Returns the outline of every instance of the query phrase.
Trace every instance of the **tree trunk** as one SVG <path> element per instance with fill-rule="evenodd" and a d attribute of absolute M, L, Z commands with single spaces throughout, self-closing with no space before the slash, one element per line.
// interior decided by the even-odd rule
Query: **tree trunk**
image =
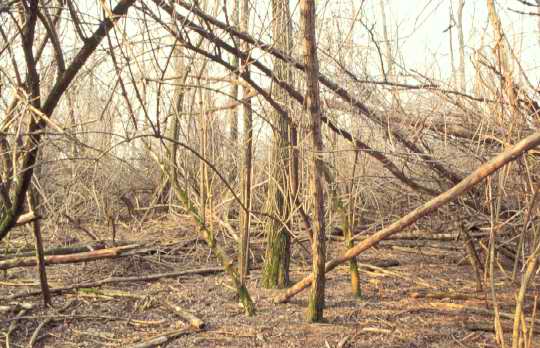
<path fill-rule="evenodd" d="M 288 182 L 288 176 L 295 177 L 294 170 L 298 171 L 298 166 L 290 163 L 296 156 L 291 156 L 288 146 L 288 138 L 296 142 L 296 132 L 292 125 L 278 113 L 274 111 L 272 117 L 274 125 L 272 144 L 271 163 L 267 202 L 267 210 L 270 215 L 278 217 L 280 221 L 273 219 L 268 219 L 266 223 L 267 245 L 263 276 L 263 286 L 267 288 L 284 288 L 289 284 L 290 238 L 289 234 L 291 209 L 289 193 L 293 190 L 297 190 L 298 182 L 294 179 L 291 186 Z M 287 0 L 272 0 L 272 13 L 273 17 L 272 26 L 273 42 L 275 47 L 290 55 L 292 49 L 292 31 L 290 16 L 289 4 Z M 288 64 L 280 59 L 274 58 L 273 63 L 273 72 L 278 79 L 292 83 L 292 71 Z M 272 94 L 275 100 L 287 109 L 290 103 L 287 92 L 273 83 L 272 88 Z"/>
<path fill-rule="evenodd" d="M 239 261 L 239 267 L 240 281 L 244 286 L 248 271 L 250 222 L 251 198 L 252 174 L 252 136 L 253 138 L 252 125 L 252 107 L 249 88 L 244 86 L 242 90 L 243 94 L 243 117 L 244 139 L 244 158 L 242 180 L 242 189 L 244 206 L 249 210 L 247 211 L 242 210 L 240 216 L 240 225 L 241 231 Z M 240 26 L 240 30 L 248 32 L 249 17 L 250 13 L 248 0 L 242 0 L 242 13 Z M 241 60 L 242 72 L 241 76 L 249 79 L 250 75 L 249 60 Z M 242 43 L 242 49 L 247 52 L 249 51 L 249 44 L 244 41 Z"/>
<path fill-rule="evenodd" d="M 459 78 L 460 88 L 462 92 L 466 93 L 466 82 L 465 77 L 466 79 L 465 68 L 465 50 L 464 52 L 465 47 L 463 29 L 463 9 L 465 4 L 465 0 L 459 0 L 457 15 L 457 27 L 459 46 Z"/>
<path fill-rule="evenodd" d="M 229 122 L 229 135 L 231 143 L 236 144 L 238 143 L 238 118 L 237 109 L 238 108 L 234 107 L 229 110 L 228 120 Z M 232 0 L 231 18 L 231 25 L 238 29 L 240 18 L 240 0 Z M 230 91 L 230 97 L 234 100 L 232 101 L 237 101 L 239 96 L 239 85 L 236 80 L 231 84 Z M 239 57 L 235 55 L 232 55 L 230 63 L 234 68 L 239 69 Z M 235 79 L 236 74 L 232 73 L 232 78 Z M 235 40 L 235 46 L 238 41 L 236 38 L 232 38 Z"/>
<path fill-rule="evenodd" d="M 352 201 L 349 201 L 349 205 L 348 209 L 343 206 L 343 202 L 339 201 L 338 203 L 340 212 L 342 215 L 342 228 L 344 235 L 345 245 L 347 249 L 354 247 L 353 235 L 351 225 L 352 227 L 352 206 L 351 208 Z M 357 298 L 362 298 L 362 291 L 361 291 L 359 274 L 358 265 L 355 257 L 349 260 L 349 266 L 351 286 L 351 291 L 353 296 Z"/>
<path fill-rule="evenodd" d="M 454 85 L 457 85 L 457 76 L 455 64 L 455 56 L 454 52 L 453 35 L 453 27 L 455 23 L 453 9 L 452 1 L 450 1 L 449 10 L 449 24 L 448 28 L 449 40 L 449 49 L 451 69 L 452 74 L 451 74 Z"/>
<path fill-rule="evenodd" d="M 312 244 L 312 259 L 313 275 L 312 290 L 310 296 L 308 308 L 308 321 L 318 322 L 323 319 L 325 284 L 325 260 L 326 256 L 325 237 L 324 199 L 322 183 L 323 165 L 320 155 L 323 150 L 323 145 L 321 131 L 321 113 L 318 77 L 319 73 L 315 27 L 315 0 L 302 0 L 300 4 L 302 27 L 306 85 L 306 107 L 309 112 L 311 121 L 312 152 L 311 161 L 311 188 L 316 215 L 313 224 L 314 234 Z"/>
<path fill-rule="evenodd" d="M 43 244 L 41 230 L 41 224 L 40 219 L 35 219 L 32 223 L 32 227 L 34 236 L 36 256 L 39 276 L 40 281 L 40 285 L 42 292 L 43 301 L 45 306 L 50 306 L 52 305 L 50 292 L 47 278 L 45 260 Z M 39 203 L 38 197 L 34 191 L 35 190 L 29 189 L 27 193 L 27 198 L 29 209 L 37 215 L 39 215 L 37 211 Z"/>
<path fill-rule="evenodd" d="M 391 43 L 389 39 L 388 30 L 388 26 L 386 18 L 386 13 L 385 9 L 386 5 L 384 1 L 380 1 L 380 7 L 382 20 L 383 32 L 383 36 L 385 44 L 386 66 L 386 72 L 383 66 L 383 73 L 385 80 L 393 80 L 394 76 L 394 59 L 392 51 L 392 47 Z"/>
<path fill-rule="evenodd" d="M 170 123 L 167 128 L 167 135 L 170 139 L 179 140 L 179 133 L 180 128 L 179 123 L 183 108 L 185 91 L 184 87 L 190 69 L 186 67 L 182 53 L 181 47 L 178 43 L 174 48 L 175 70 L 175 76 L 178 79 L 174 89 L 174 103 L 169 116 L 171 119 Z M 177 157 L 178 153 L 178 145 L 175 141 L 168 144 L 167 154 L 168 158 L 166 161 L 168 169 L 168 175 L 162 175 L 162 189 L 159 195 L 159 199 L 161 203 L 171 202 L 171 199 L 174 194 L 172 188 L 171 181 L 177 181 L 178 179 Z"/>
<path fill-rule="evenodd" d="M 538 13 L 537 19 L 537 23 L 538 39 L 538 43 L 540 46 L 540 0 L 536 0 L 537 8 L 537 15 Z"/>

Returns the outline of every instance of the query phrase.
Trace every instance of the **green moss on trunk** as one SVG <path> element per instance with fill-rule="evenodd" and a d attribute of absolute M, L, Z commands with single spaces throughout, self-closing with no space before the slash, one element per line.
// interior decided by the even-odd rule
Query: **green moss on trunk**
<path fill-rule="evenodd" d="M 197 208 L 192 203 L 188 196 L 187 192 L 180 187 L 177 182 L 172 182 L 173 188 L 176 195 L 179 200 L 184 203 L 185 207 L 198 224 L 200 229 L 200 232 L 204 238 L 207 244 L 214 254 L 221 262 L 224 268 L 225 272 L 230 278 L 237 292 L 237 295 L 244 308 L 247 315 L 250 316 L 255 313 L 255 306 L 251 298 L 245 285 L 241 283 L 239 275 L 237 271 L 233 266 L 233 262 L 232 261 L 225 252 L 217 243 L 213 232 L 211 228 L 205 224 L 203 219 Z"/>
<path fill-rule="evenodd" d="M 343 233 L 344 231 L 345 246 L 348 250 L 354 246 L 354 242 L 352 239 L 352 233 L 350 220 L 351 218 L 347 211 L 342 201 L 338 199 L 337 199 L 337 204 L 336 204 L 338 212 L 341 214 L 342 227 Z M 349 262 L 349 267 L 351 279 L 351 289 L 353 296 L 361 299 L 362 295 L 360 284 L 359 273 L 356 258 L 352 258 Z"/>
<path fill-rule="evenodd" d="M 309 298 L 308 306 L 307 319 L 310 322 L 319 322 L 323 321 L 324 301 L 324 297 L 322 300 L 315 297 L 315 292 L 312 287 L 312 289 Z"/>
<path fill-rule="evenodd" d="M 247 316 L 253 316 L 255 313 L 255 307 L 253 302 L 246 287 L 242 285 L 238 290 L 239 300 L 243 307 Z"/>
<path fill-rule="evenodd" d="M 354 258 L 349 261 L 349 267 L 351 275 L 351 288 L 353 296 L 357 298 L 362 298 L 362 291 L 360 285 L 358 266 L 355 258 Z"/>
<path fill-rule="evenodd" d="M 267 247 L 263 273 L 263 287 L 268 288 L 286 288 L 289 284 L 290 245 L 290 238 L 287 232 L 283 230 L 274 231 L 272 230 L 267 231 L 268 235 Z"/>

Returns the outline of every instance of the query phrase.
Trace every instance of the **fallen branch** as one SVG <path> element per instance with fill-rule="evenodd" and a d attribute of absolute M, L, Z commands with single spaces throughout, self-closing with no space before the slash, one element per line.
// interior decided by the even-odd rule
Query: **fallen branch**
<path fill-rule="evenodd" d="M 425 289 L 420 289 L 415 292 L 409 293 L 409 297 L 414 298 L 444 299 L 461 300 L 482 300 L 482 297 L 470 293 L 466 293 L 443 291 L 433 291 Z"/>
<path fill-rule="evenodd" d="M 29 213 L 22 214 L 17 220 L 15 224 L 15 226 L 20 226 L 34 221 L 41 218 L 41 217 L 37 215 L 36 216 L 34 212 L 27 212 Z"/>
<path fill-rule="evenodd" d="M 25 314 L 30 310 L 26 308 L 22 308 L 17 315 L 12 319 L 15 319 L 11 321 L 7 331 L 4 335 L 5 335 L 5 345 L 6 347 L 10 347 L 10 338 L 11 334 L 15 331 L 19 319 L 23 318 Z"/>
<path fill-rule="evenodd" d="M 36 305 L 32 303 L 11 303 L 13 304 L 5 305 L 1 305 L 0 308 L 0 314 L 4 314 L 4 315 L 8 313 L 17 311 L 25 309 L 28 310 L 33 309 Z"/>
<path fill-rule="evenodd" d="M 478 331 L 495 333 L 495 329 L 494 325 L 492 321 L 488 322 L 478 322 L 466 321 L 463 325 L 465 329 L 466 329 L 470 331 Z M 505 332 L 511 332 L 513 328 L 512 325 L 508 324 L 502 324 L 502 328 L 503 328 Z"/>
<path fill-rule="evenodd" d="M 401 252 L 412 253 L 418 254 L 424 256 L 430 256 L 437 257 L 446 256 L 449 254 L 447 250 L 439 251 L 441 250 L 432 251 L 434 250 L 426 250 L 427 248 L 423 246 L 407 247 L 403 247 L 395 245 L 391 246 L 392 251 L 393 250 L 399 251 Z"/>
<path fill-rule="evenodd" d="M 198 329 L 202 329 L 205 325 L 204 321 L 194 315 L 188 311 L 179 306 L 168 301 L 165 304 L 173 310 L 175 314 L 188 323 L 193 327 Z"/>
<path fill-rule="evenodd" d="M 493 309 L 480 308 L 472 307 L 468 304 L 444 303 L 437 302 L 435 303 L 428 303 L 431 308 L 446 310 L 457 310 L 462 311 L 465 313 L 480 315 L 492 317 L 494 313 Z M 499 312 L 499 316 L 505 319 L 514 320 L 514 314 L 507 312 Z M 534 320 L 535 325 L 540 325 L 540 320 L 538 319 Z"/>
<path fill-rule="evenodd" d="M 78 296 L 100 297 L 109 299 L 118 297 L 119 298 L 126 298 L 140 300 L 144 300 L 148 298 L 147 296 L 119 290 L 100 290 L 90 287 L 87 287 L 78 289 Z"/>
<path fill-rule="evenodd" d="M 174 331 L 167 333 L 162 334 L 142 343 L 137 344 L 129 346 L 129 348 L 149 348 L 154 347 L 165 344 L 173 339 L 177 338 L 181 336 L 201 331 L 197 329 L 190 327 L 183 329 Z"/>
<path fill-rule="evenodd" d="M 192 270 L 163 273 L 137 277 L 112 277 L 92 282 L 80 283 L 58 288 L 51 288 L 50 290 L 51 294 L 55 293 L 59 293 L 82 288 L 91 288 L 116 283 L 143 281 L 150 281 L 165 278 L 172 278 L 181 276 L 199 274 L 201 275 L 219 273 L 225 270 L 221 267 L 215 267 L 213 268 L 205 268 Z M 20 298 L 40 295 L 42 291 L 39 290 L 35 291 L 16 294 L 4 297 L 4 300 L 8 301 Z"/>
<path fill-rule="evenodd" d="M 38 337 L 40 331 L 47 325 L 53 322 L 55 320 L 52 318 L 47 318 L 39 324 L 32 335 L 28 345 L 30 347 L 34 347 L 39 339 L 41 337 Z M 75 303 L 75 300 L 72 300 L 63 305 L 58 311 L 58 313 L 62 313 L 66 310 L 74 303 Z"/>
<path fill-rule="evenodd" d="M 53 247 L 49 249 L 44 251 L 44 255 L 61 255 L 78 253 L 92 251 L 105 248 L 107 243 L 104 241 L 92 241 L 92 242 L 81 244 L 77 244 L 65 247 Z M 5 259 L 10 259 L 18 257 L 33 257 L 35 254 L 35 248 L 26 248 L 17 250 L 0 256 L 0 260 Z M 129 242 L 119 245 L 127 245 L 135 243 L 133 242 Z"/>
<path fill-rule="evenodd" d="M 368 264 L 366 263 L 358 263 L 358 266 L 371 271 L 376 271 L 382 269 L 380 268 L 385 268 L 396 267 L 400 265 L 399 261 L 395 260 L 380 260 Z"/>
<path fill-rule="evenodd" d="M 372 275 L 376 275 L 389 276 L 398 278 L 403 279 L 410 282 L 418 284 L 425 287 L 434 287 L 428 283 L 420 278 L 416 278 L 407 276 L 403 274 L 384 269 L 385 268 L 375 267 L 370 265 L 366 265 L 359 263 L 360 270 Z"/>
<path fill-rule="evenodd" d="M 499 169 L 517 158 L 524 153 L 540 145 L 540 132 L 536 132 L 522 140 L 512 147 L 496 156 L 489 161 L 478 168 L 452 188 L 449 190 L 432 199 L 382 230 L 372 235 L 344 253 L 344 254 L 328 262 L 325 268 L 326 272 L 331 271 L 339 265 L 349 260 L 375 245 L 382 240 L 400 232 L 421 218 L 433 212 L 445 204 L 456 199 L 458 197 L 469 190 Z M 310 286 L 313 279 L 311 274 L 288 289 L 282 294 L 275 297 L 274 301 L 278 303 L 285 302 L 309 286 Z"/>
<path fill-rule="evenodd" d="M 50 255 L 45 257 L 45 265 L 60 264 L 75 263 L 98 260 L 108 258 L 113 258 L 123 256 L 123 253 L 141 247 L 141 244 L 134 244 L 125 246 L 98 250 L 65 255 Z M 17 258 L 0 261 L 0 270 L 5 270 L 17 267 L 31 267 L 36 266 L 37 262 L 36 257 L 26 257 L 22 258 Z"/>

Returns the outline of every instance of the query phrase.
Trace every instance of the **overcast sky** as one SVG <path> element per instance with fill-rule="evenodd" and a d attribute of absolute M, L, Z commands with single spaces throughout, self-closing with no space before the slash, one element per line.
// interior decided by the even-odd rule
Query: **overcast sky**
<path fill-rule="evenodd" d="M 420 71 L 439 70 L 444 74 L 449 74 L 449 33 L 444 31 L 449 27 L 449 16 L 450 0 L 383 0 L 387 5 L 387 18 L 394 31 L 398 33 L 400 47 L 408 68 L 414 68 Z M 514 49 L 522 54 L 521 62 L 525 70 L 529 71 L 533 76 L 538 76 L 540 54 L 538 45 L 539 37 L 537 22 L 538 17 L 521 15 L 508 10 L 508 8 L 530 12 L 535 9 L 524 6 L 516 0 L 496 0 L 499 14 L 503 23 L 503 27 Z M 488 23 L 486 0 L 466 0 L 464 10 L 464 30 L 467 60 L 476 49 L 487 46 L 491 47 L 493 43 L 485 34 L 491 35 L 492 30 Z M 380 17 L 379 0 L 366 0 L 366 10 L 372 12 L 374 22 Z M 454 12 L 457 12 L 457 1 L 453 0 Z M 458 38 L 454 31 L 454 39 Z"/>

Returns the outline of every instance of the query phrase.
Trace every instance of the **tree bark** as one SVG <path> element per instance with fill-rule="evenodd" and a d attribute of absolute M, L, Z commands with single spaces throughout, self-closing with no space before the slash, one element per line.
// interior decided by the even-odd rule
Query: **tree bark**
<path fill-rule="evenodd" d="M 37 268 L 39 276 L 40 282 L 40 286 L 42 291 L 42 295 L 43 301 L 45 306 L 51 306 L 51 296 L 48 282 L 47 278 L 45 260 L 42 236 L 41 229 L 41 224 L 40 219 L 35 219 L 32 223 L 32 227 L 34 236 L 36 257 Z M 29 209 L 33 212 L 38 209 L 38 199 L 34 191 L 30 189 L 27 194 L 28 203 Z"/>
<path fill-rule="evenodd" d="M 241 210 L 240 221 L 241 234 L 240 239 L 239 268 L 240 280 L 243 286 L 247 278 L 249 263 L 249 246 L 250 224 L 251 197 L 252 177 L 253 117 L 251 98 L 249 96 L 250 92 L 248 88 L 243 86 L 242 91 L 244 139 L 244 148 L 242 182 L 242 197 L 244 204 L 248 211 Z M 249 23 L 249 0 L 243 0 L 242 3 L 240 30 L 247 32 Z M 241 76 L 246 78 L 250 77 L 250 63 L 249 58 L 241 61 L 242 72 Z M 244 51 L 249 52 L 249 44 L 243 40 L 242 47 Z"/>
<path fill-rule="evenodd" d="M 319 73 L 315 27 L 315 0 L 301 0 L 300 5 L 301 11 L 303 50 L 305 68 L 306 88 L 306 108 L 310 114 L 311 126 L 312 149 L 311 156 L 311 188 L 315 210 L 315 218 L 313 222 L 313 229 L 315 233 L 312 243 L 312 257 L 313 279 L 308 308 L 308 321 L 319 322 L 323 319 L 325 297 L 325 261 L 326 255 L 325 234 L 324 198 L 322 185 L 323 165 L 320 156 L 323 150 L 323 145 L 321 131 L 321 112 L 318 77 Z"/>
<path fill-rule="evenodd" d="M 290 173 L 291 181 L 294 174 L 292 170 L 298 166 L 291 165 L 291 161 L 294 157 L 289 155 L 288 144 L 290 123 L 274 110 L 272 114 L 274 125 L 272 142 L 269 187 L 268 185 L 267 210 L 269 215 L 278 217 L 280 221 L 273 219 L 267 219 L 266 226 L 267 243 L 263 275 L 263 286 L 267 288 L 283 288 L 288 286 L 289 280 L 290 250 L 290 238 L 289 234 L 291 209 L 289 203 L 291 197 L 289 197 L 292 187 L 288 182 L 287 178 Z M 272 0 L 272 32 L 274 45 L 279 49 L 290 54 L 292 50 L 292 29 L 290 19 L 289 0 Z M 279 79 L 292 83 L 292 72 L 287 63 L 274 57 L 273 62 L 273 74 Z M 275 84 L 272 84 L 272 94 L 275 100 L 287 109 L 290 104 L 288 93 Z"/>
<path fill-rule="evenodd" d="M 184 85 L 185 85 L 190 69 L 189 65 L 187 68 L 183 57 L 181 47 L 178 43 L 174 48 L 175 72 L 177 79 L 174 89 L 174 103 L 169 116 L 171 119 L 170 123 L 167 128 L 168 137 L 177 141 L 179 140 L 180 132 L 180 118 L 183 110 L 185 91 Z M 178 181 L 178 170 L 177 166 L 178 146 L 177 142 L 169 142 L 167 149 L 167 166 L 169 174 L 164 176 L 162 173 L 163 187 L 162 191 L 160 194 L 160 200 L 162 203 L 171 202 L 174 195 L 172 188 L 171 181 Z"/>

